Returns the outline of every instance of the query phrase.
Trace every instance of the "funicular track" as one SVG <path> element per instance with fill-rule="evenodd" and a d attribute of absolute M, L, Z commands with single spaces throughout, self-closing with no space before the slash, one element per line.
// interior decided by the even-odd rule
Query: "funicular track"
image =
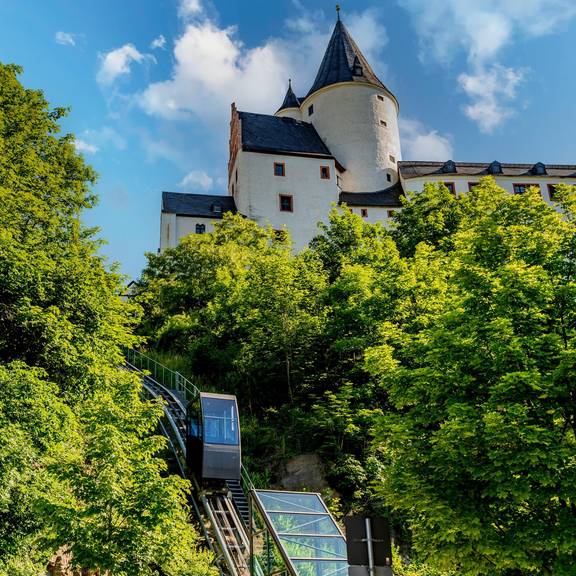
<path fill-rule="evenodd" d="M 216 561 L 221 574 L 229 576 L 249 576 L 249 566 L 250 546 L 245 521 L 240 515 L 247 515 L 246 498 L 239 484 L 231 481 L 234 491 L 225 484 L 225 490 L 207 490 L 200 487 L 193 477 L 188 474 L 186 452 L 186 405 L 188 400 L 196 396 L 199 392 L 195 386 L 180 375 L 161 366 L 163 379 L 168 385 L 158 382 L 159 371 L 156 364 L 134 351 L 130 351 L 126 362 L 127 368 L 141 374 L 144 391 L 149 397 L 162 399 L 164 403 L 164 417 L 160 422 L 161 431 L 167 440 L 175 468 L 182 477 L 189 478 L 193 484 L 193 489 L 189 496 L 190 502 L 201 528 L 207 545 L 216 555 Z M 235 501 L 239 501 L 238 510 Z"/>
<path fill-rule="evenodd" d="M 240 430 L 235 396 L 202 392 L 186 378 L 136 351 L 131 350 L 126 353 L 126 367 L 140 375 L 146 396 L 163 399 L 164 416 L 160 422 L 161 433 L 167 438 L 172 469 L 193 483 L 189 498 L 207 545 L 214 553 L 221 576 L 346 576 L 348 568 L 345 537 L 330 513 L 320 494 L 255 488 L 240 461 Z M 234 415 L 217 416 L 223 412 L 209 412 L 220 404 L 233 408 Z M 215 419 L 225 422 L 224 436 L 213 436 Z M 197 457 L 197 443 L 200 427 L 204 430 L 202 434 L 203 456 Z M 205 471 L 206 450 L 211 450 L 213 459 Z M 202 411 L 202 424 L 199 428 L 196 410 L 199 405 Z"/>

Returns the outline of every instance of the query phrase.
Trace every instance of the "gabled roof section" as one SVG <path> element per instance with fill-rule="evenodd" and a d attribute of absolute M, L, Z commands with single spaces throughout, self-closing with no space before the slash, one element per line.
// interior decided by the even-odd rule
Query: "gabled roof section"
<path fill-rule="evenodd" d="M 162 212 L 173 213 L 183 216 L 188 216 L 201 217 L 213 219 L 221 219 L 224 212 L 236 212 L 235 200 L 232 196 L 185 193 L 164 192 L 162 194 Z"/>
<path fill-rule="evenodd" d="M 283 102 L 281 106 L 278 111 L 290 108 L 299 108 L 300 104 L 299 100 L 296 96 L 292 89 L 291 85 L 291 81 L 289 79 L 289 86 Z"/>
<path fill-rule="evenodd" d="M 522 177 L 532 177 L 545 176 L 559 178 L 576 178 L 576 165 L 563 165 L 551 164 L 545 165 L 539 162 L 537 165 L 529 164 L 503 163 L 495 161 L 488 163 L 453 162 L 454 174 L 480 177 L 488 175 Z M 445 167 L 447 163 L 424 161 L 399 161 L 398 165 L 399 171 L 403 179 L 419 178 L 425 176 L 442 175 L 446 176 Z"/>
<path fill-rule="evenodd" d="M 296 154 L 332 157 L 331 153 L 318 134 L 312 124 L 286 117 L 279 117 L 268 115 L 243 112 L 239 112 L 242 134 L 241 138 L 243 151 Z"/>
<path fill-rule="evenodd" d="M 388 90 L 376 75 L 341 20 L 338 20 L 335 27 L 313 85 L 309 92 L 308 96 L 326 86 L 343 82 L 361 82 L 374 85 Z"/>

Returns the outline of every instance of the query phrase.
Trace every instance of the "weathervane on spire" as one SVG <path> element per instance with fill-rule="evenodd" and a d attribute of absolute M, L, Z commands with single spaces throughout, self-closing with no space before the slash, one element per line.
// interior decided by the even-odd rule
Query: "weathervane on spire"
<path fill-rule="evenodd" d="M 340 4 L 336 4 L 336 9 L 338 21 L 340 20 L 340 11 L 341 9 Z"/>

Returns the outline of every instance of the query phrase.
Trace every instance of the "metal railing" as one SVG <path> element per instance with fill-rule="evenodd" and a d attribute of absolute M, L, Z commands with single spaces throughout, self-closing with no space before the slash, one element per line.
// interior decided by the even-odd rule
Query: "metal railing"
<path fill-rule="evenodd" d="M 178 372 L 167 367 L 139 351 L 134 349 L 128 349 L 125 354 L 128 363 L 142 371 L 147 371 L 153 379 L 169 389 L 174 390 L 182 394 L 188 400 L 195 398 L 199 393 L 199 389 L 188 379 Z"/>

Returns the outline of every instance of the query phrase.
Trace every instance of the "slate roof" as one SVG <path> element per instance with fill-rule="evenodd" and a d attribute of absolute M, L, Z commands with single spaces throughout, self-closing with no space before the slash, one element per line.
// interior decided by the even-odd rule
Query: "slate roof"
<path fill-rule="evenodd" d="M 349 206 L 372 206 L 395 207 L 401 207 L 402 203 L 400 197 L 404 195 L 404 191 L 400 182 L 380 191 L 372 192 L 363 192 L 359 193 L 353 192 L 341 192 L 339 196 L 339 202 L 347 204 Z"/>
<path fill-rule="evenodd" d="M 576 165 L 543 165 L 545 173 L 538 173 L 536 167 L 541 163 L 531 164 L 497 163 L 499 162 L 485 163 L 451 162 L 450 170 L 445 169 L 449 163 L 420 161 L 399 161 L 398 168 L 403 179 L 419 178 L 425 176 L 442 175 L 447 178 L 451 175 L 460 175 L 480 177 L 495 173 L 493 169 L 494 165 L 502 169 L 497 175 L 527 178 L 546 176 L 560 178 L 576 178 Z"/>
<path fill-rule="evenodd" d="M 289 108 L 300 108 L 300 101 L 295 95 L 293 91 L 291 86 L 291 82 L 289 82 L 289 86 L 283 102 L 281 106 L 278 111 Z"/>
<path fill-rule="evenodd" d="M 342 22 L 338 19 L 314 82 L 307 96 L 326 86 L 342 82 L 361 82 L 371 84 L 388 90 L 378 78 L 346 28 Z"/>
<path fill-rule="evenodd" d="M 327 157 L 333 156 L 318 134 L 312 124 L 290 118 L 243 112 L 239 112 L 242 129 L 242 150 L 256 152 L 289 153 L 316 155 Z"/>
<path fill-rule="evenodd" d="M 173 213 L 184 216 L 192 216 L 209 218 L 214 219 L 221 219 L 224 212 L 236 212 L 235 200 L 232 196 L 202 194 L 188 193 L 177 193 L 164 191 L 162 194 L 162 212 Z M 218 203 L 221 207 L 221 211 L 217 210 Z"/>

